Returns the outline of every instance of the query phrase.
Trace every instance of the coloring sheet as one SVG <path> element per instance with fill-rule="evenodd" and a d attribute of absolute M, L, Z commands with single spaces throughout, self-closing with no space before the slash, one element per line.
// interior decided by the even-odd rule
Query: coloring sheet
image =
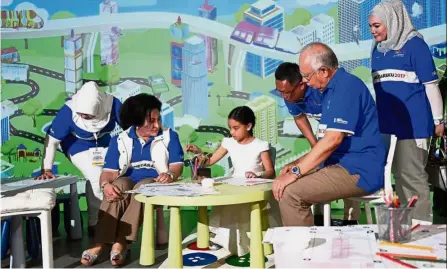
<path fill-rule="evenodd" d="M 400 248 L 396 249 L 388 247 L 379 246 L 378 242 L 376 238 L 377 229 L 375 225 L 368 226 L 358 225 L 359 226 L 337 227 L 282 227 L 269 229 L 263 241 L 273 243 L 275 251 L 275 260 L 276 268 L 401 268 L 401 266 L 376 255 L 376 251 L 389 251 L 389 253 L 412 254 L 435 256 L 445 260 L 445 246 L 446 236 L 445 229 L 438 229 L 433 226 L 426 226 L 435 228 L 427 229 L 423 238 L 417 239 L 417 233 L 415 233 L 416 240 L 408 244 L 417 245 L 427 245 L 435 248 L 436 252 L 422 252 L 418 250 Z M 432 267 L 445 268 L 445 263 L 420 262 L 406 261 L 418 267 Z M 443 250 L 443 257 L 441 253 Z"/>
<path fill-rule="evenodd" d="M 200 184 L 194 183 L 177 183 L 165 184 L 153 183 L 151 184 L 145 184 L 141 185 L 138 189 L 127 191 L 129 193 L 137 193 L 142 194 L 146 196 L 197 196 L 215 194 L 219 193 L 213 188 L 203 188 Z"/>

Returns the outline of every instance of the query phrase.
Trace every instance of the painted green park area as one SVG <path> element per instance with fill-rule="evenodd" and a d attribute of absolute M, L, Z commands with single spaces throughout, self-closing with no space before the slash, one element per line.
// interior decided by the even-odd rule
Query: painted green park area
<path fill-rule="evenodd" d="M 170 43 L 172 39 L 168 30 L 158 29 L 123 31 L 119 41 L 119 62 L 116 67 L 122 80 L 131 77 L 145 80 L 152 75 L 159 74 L 164 77 L 169 87 L 169 91 L 162 94 L 160 99 L 165 102 L 182 95 L 182 89 L 172 84 L 170 80 L 171 72 L 171 52 Z M 29 79 L 35 81 L 39 87 L 39 91 L 36 97 L 16 104 L 21 109 L 31 106 L 37 106 L 41 109 L 36 111 L 35 122 L 32 115 L 25 115 L 13 117 L 10 123 L 18 130 L 26 131 L 39 136 L 44 137 L 43 127 L 52 121 L 53 117 L 41 115 L 43 109 L 58 109 L 63 105 L 67 98 L 64 81 L 48 76 L 30 72 Z M 232 89 L 225 82 L 225 70 L 224 65 L 222 44 L 219 40 L 218 47 L 218 64 L 215 71 L 208 74 L 210 96 L 208 100 L 209 117 L 201 120 L 201 125 L 209 125 L 227 127 L 227 115 L 233 107 L 246 104 L 247 100 L 228 97 Z M 2 47 L 14 46 L 19 50 L 21 63 L 29 64 L 59 73 L 64 75 L 64 51 L 61 45 L 61 37 L 52 37 L 48 38 L 29 39 L 27 50 L 23 39 L 15 40 L 4 40 Z M 268 93 L 274 86 L 274 76 L 262 79 L 243 70 L 243 91 L 249 93 L 253 92 Z M 2 100 L 21 96 L 32 90 L 28 85 L 5 83 L 2 88 Z M 15 169 L 26 175 L 30 175 L 33 170 L 39 168 L 41 160 L 17 163 Z M 90 78 L 99 79 L 103 67 L 99 64 L 100 44 L 99 39 L 95 48 L 95 73 L 89 74 L 84 71 L 84 78 Z M 222 135 L 217 133 L 205 133 L 197 132 L 197 139 L 196 143 L 200 146 L 204 146 L 207 141 L 218 141 L 222 140 Z M 42 144 L 24 138 L 12 136 L 8 143 L 17 145 L 23 144 L 28 148 L 43 148 Z M 61 171 L 79 174 L 70 162 L 59 152 L 56 159 L 60 162 Z M 182 103 L 177 103 L 174 107 L 175 115 L 179 118 L 182 114 Z M 213 175 L 223 174 L 223 168 L 216 165 L 213 169 Z M 142 92 L 152 93 L 151 87 L 141 85 Z M 105 91 L 115 91 L 115 85 L 110 88 L 106 86 L 100 88 Z M 189 169 L 185 169 L 184 175 L 188 176 Z M 8 156 L 3 155 L 2 159 L 8 160 Z"/>

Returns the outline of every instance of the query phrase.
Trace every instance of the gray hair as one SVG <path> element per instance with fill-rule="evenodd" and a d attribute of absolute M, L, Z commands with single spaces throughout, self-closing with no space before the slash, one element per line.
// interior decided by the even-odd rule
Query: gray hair
<path fill-rule="evenodd" d="M 331 48 L 327 45 L 323 43 L 319 42 L 314 42 L 304 46 L 300 53 L 308 52 L 308 56 L 305 59 L 306 62 L 309 62 L 313 70 L 317 70 L 323 66 L 324 66 L 330 69 L 336 69 L 339 65 L 337 57 Z M 322 49 L 311 50 L 315 47 L 319 47 Z"/>

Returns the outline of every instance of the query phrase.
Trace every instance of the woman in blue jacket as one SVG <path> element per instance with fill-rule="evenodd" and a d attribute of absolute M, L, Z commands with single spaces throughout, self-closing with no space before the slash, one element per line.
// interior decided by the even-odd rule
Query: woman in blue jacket
<path fill-rule="evenodd" d="M 87 181 L 86 190 L 86 196 L 88 208 L 88 217 L 89 233 L 92 233 L 98 220 L 98 213 L 100 204 L 103 197 L 99 184 L 99 180 L 104 162 L 104 157 L 111 138 L 110 134 L 119 123 L 119 114 L 122 104 L 118 99 L 109 94 L 100 91 L 99 88 L 95 82 L 88 82 L 68 101 L 64 105 L 60 110 L 54 119 L 47 134 L 45 144 L 44 158 L 42 166 L 42 174 L 36 179 L 50 179 L 55 178 L 52 169 L 56 151 L 59 145 L 64 153 L 70 160 L 80 171 Z"/>
<path fill-rule="evenodd" d="M 371 57 L 372 73 L 379 119 L 379 127 L 382 134 L 395 135 L 398 139 L 392 167 L 396 184 L 396 191 L 402 202 L 407 200 L 414 195 L 418 195 L 419 199 L 413 212 L 413 223 L 431 224 L 432 220 L 432 210 L 428 178 L 425 168 L 428 158 L 428 147 L 430 137 L 434 135 L 443 136 L 444 132 L 442 99 L 439 91 L 437 74 L 430 50 L 420 33 L 414 27 L 401 0 L 382 1 L 375 6 L 369 18 L 370 29 L 375 41 Z"/>

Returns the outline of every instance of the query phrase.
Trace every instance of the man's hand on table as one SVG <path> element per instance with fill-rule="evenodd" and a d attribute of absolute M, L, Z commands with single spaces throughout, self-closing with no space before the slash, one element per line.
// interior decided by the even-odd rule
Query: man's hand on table
<path fill-rule="evenodd" d="M 280 201 L 283 195 L 285 188 L 290 184 L 296 181 L 297 179 L 296 175 L 289 173 L 285 174 L 283 174 L 279 176 L 279 177 L 275 179 L 272 185 L 272 191 L 274 196 L 276 200 Z"/>

